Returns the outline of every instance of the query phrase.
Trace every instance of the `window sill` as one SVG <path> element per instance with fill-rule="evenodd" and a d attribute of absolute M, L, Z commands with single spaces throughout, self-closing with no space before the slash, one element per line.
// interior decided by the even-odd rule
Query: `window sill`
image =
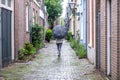
<path fill-rule="evenodd" d="M 30 31 L 26 31 L 26 33 L 30 33 Z"/>

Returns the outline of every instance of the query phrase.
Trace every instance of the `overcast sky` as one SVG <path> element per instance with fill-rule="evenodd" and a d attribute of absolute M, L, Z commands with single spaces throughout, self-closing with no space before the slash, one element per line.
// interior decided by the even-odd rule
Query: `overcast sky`
<path fill-rule="evenodd" d="M 68 3 L 68 0 L 63 0 L 62 7 L 63 5 L 63 12 L 61 17 L 63 17 L 64 19 L 65 16 L 67 3 Z"/>

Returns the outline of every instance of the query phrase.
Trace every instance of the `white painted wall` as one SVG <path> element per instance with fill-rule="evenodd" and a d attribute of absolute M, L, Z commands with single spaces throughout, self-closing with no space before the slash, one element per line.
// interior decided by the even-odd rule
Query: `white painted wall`
<path fill-rule="evenodd" d="M 90 63 L 94 64 L 95 54 L 95 49 L 88 46 L 87 49 L 87 58 L 89 59 Z"/>
<path fill-rule="evenodd" d="M 83 0 L 80 0 L 80 4 L 79 2 L 80 8 L 80 42 L 83 41 L 83 22 L 84 24 L 83 19 Z"/>
<path fill-rule="evenodd" d="M 87 12 L 86 5 L 86 0 L 80 0 L 80 23 L 79 21 L 80 25 L 80 43 L 84 44 L 85 48 L 87 43 L 86 44 L 87 35 L 86 37 L 87 32 L 86 28 L 87 30 L 87 22 L 86 24 L 87 20 L 87 15 L 85 14 L 87 14 L 86 10 Z"/>
<path fill-rule="evenodd" d="M 90 17 L 90 26 L 89 24 L 90 28 L 90 31 L 89 29 L 90 33 L 90 42 L 87 47 L 87 56 L 89 60 L 92 64 L 94 64 L 95 67 L 96 65 L 96 55 L 95 48 L 91 45 L 93 44 L 93 40 L 94 39 L 95 42 L 95 35 L 96 34 L 93 35 L 92 33 L 93 29 L 95 32 L 95 27 L 94 29 L 92 28 L 96 25 L 95 22 L 96 23 L 94 18 L 93 20 L 93 15 L 96 19 L 96 16 L 91 13 L 95 13 L 94 14 L 96 13 L 95 9 L 95 5 L 94 6 L 94 11 L 93 8 L 93 4 L 95 4 L 95 0 L 94 2 L 94 0 L 90 0 L 90 3 L 87 4 L 91 5 L 88 7 L 90 7 L 90 11 L 89 15 L 90 13 L 89 19 Z M 92 38 L 94 35 L 94 38 L 93 39 Z M 95 44 L 94 42 L 94 46 L 95 46 Z M 94 3 L 92 3 L 93 1 Z M 94 25 L 93 23 L 94 22 Z"/>

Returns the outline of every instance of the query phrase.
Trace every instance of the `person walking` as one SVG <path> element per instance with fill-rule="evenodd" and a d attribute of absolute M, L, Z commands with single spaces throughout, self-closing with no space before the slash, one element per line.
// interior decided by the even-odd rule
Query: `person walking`
<path fill-rule="evenodd" d="M 61 55 L 61 51 L 63 40 L 64 39 L 56 39 L 56 43 L 58 52 L 58 57 L 62 56 Z"/>

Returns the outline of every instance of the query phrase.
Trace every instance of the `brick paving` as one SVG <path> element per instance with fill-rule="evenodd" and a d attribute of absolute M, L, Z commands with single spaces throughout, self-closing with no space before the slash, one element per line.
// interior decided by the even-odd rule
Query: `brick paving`
<path fill-rule="evenodd" d="M 9 67 L 3 70 L 2 71 L 0 74 L 1 75 L 5 77 L 5 80 L 106 80 L 95 70 L 93 65 L 89 63 L 87 59 L 78 59 L 74 51 L 70 46 L 68 42 L 64 41 L 62 48 L 61 56 L 59 59 L 57 49 L 55 42 L 56 41 L 53 41 L 49 44 L 47 44 L 47 47 L 42 49 L 40 49 L 38 53 L 41 53 L 36 55 L 38 56 L 34 59 L 34 60 L 27 63 L 16 63 Z"/>
<path fill-rule="evenodd" d="M 54 40 L 53 42 L 50 42 L 52 43 L 46 46 L 48 47 L 41 50 L 40 49 L 41 56 L 42 54 L 42 58 L 41 60 L 37 60 L 36 64 L 35 62 L 31 62 L 30 64 L 35 64 L 36 66 L 32 68 L 32 71 L 28 74 L 24 76 L 23 80 L 103 80 L 103 79 L 100 75 L 100 74 L 95 71 L 94 66 L 89 63 L 87 59 L 80 59 L 80 60 L 76 57 L 75 53 L 68 43 L 64 41 L 62 48 L 62 53 L 60 59 L 57 55 L 59 54 L 57 54 L 57 50 L 56 45 Z"/>

